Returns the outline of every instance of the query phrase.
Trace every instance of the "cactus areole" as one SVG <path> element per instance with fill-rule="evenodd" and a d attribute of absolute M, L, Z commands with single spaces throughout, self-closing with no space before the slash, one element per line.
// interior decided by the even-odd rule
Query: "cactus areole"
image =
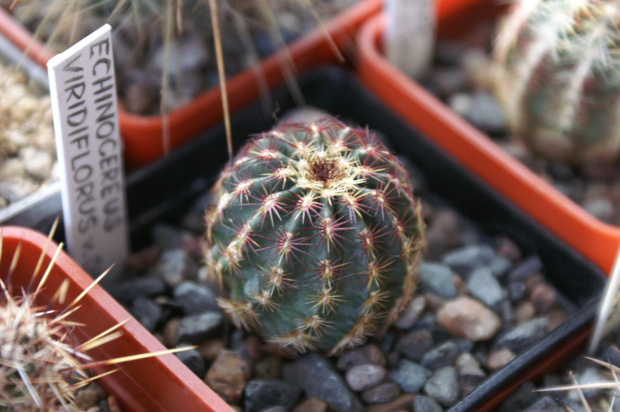
<path fill-rule="evenodd" d="M 228 296 L 219 299 L 220 306 L 238 327 L 256 331 L 268 341 L 301 352 L 309 350 L 334 354 L 363 343 L 367 337 L 392 323 L 414 294 L 424 238 L 420 209 L 412 193 L 412 181 L 401 164 L 370 131 L 352 129 L 331 117 L 311 123 L 287 123 L 256 137 L 243 147 L 232 163 L 227 166 L 213 189 L 213 201 L 207 212 L 206 255 L 208 274 L 226 285 Z"/>
<path fill-rule="evenodd" d="M 617 0 L 519 0 L 500 27 L 494 49 L 495 67 L 495 89 L 505 108 L 512 125 L 534 151 L 547 158 L 577 164 L 589 162 L 612 162 L 617 160 L 620 150 L 620 5 Z"/>

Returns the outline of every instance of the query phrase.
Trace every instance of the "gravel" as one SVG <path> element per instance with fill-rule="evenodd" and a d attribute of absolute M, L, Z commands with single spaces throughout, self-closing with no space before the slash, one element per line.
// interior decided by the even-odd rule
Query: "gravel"
<path fill-rule="evenodd" d="M 436 59 L 436 65 L 430 73 L 428 79 L 422 83 L 432 93 L 442 100 L 457 114 L 494 140 L 508 153 L 583 208 L 587 213 L 604 222 L 620 226 L 620 163 L 610 166 L 599 164 L 592 164 L 580 168 L 546 160 L 534 154 L 523 142 L 522 138 L 517 134 L 509 131 L 507 119 L 503 109 L 492 93 L 490 82 L 492 67 L 486 43 L 482 44 L 449 42 L 440 41 L 437 46 L 438 56 L 451 56 L 447 58 L 441 57 Z M 466 78 L 464 82 L 455 80 Z"/>
<path fill-rule="evenodd" d="M 158 226 L 159 251 L 139 252 L 132 257 L 134 272 L 127 276 L 127 284 L 117 286 L 116 292 L 130 308 L 135 300 L 154 302 L 163 310 L 154 330 L 169 347 L 192 343 L 198 347 L 184 360 L 196 374 L 202 372 L 194 357 L 199 354 L 206 368 L 206 382 L 230 404 L 246 410 L 262 410 L 270 408 L 347 411 L 412 409 L 433 411 L 451 407 L 491 375 L 539 340 L 566 317 L 555 291 L 545 280 L 543 265 L 537 255 L 525 255 L 508 237 L 485 238 L 472 226 L 447 209 L 426 207 L 428 231 L 451 233 L 459 240 L 443 238 L 434 250 L 444 252 L 426 260 L 422 268 L 424 273 L 419 292 L 396 322 L 380 338 L 331 358 L 315 353 L 306 354 L 295 359 L 261 340 L 258 336 L 237 330 L 214 304 L 219 285 L 199 282 L 202 262 L 194 251 L 202 235 L 200 227 L 194 232 L 174 226 Z M 283 401 L 275 396 L 278 385 L 295 387 Z M 447 216 L 458 217 L 449 229 L 445 228 Z M 541 396 L 519 404 L 527 408 L 539 400 Z M 141 265 L 140 259 L 151 262 L 152 268 Z M 132 290 L 132 286 L 144 286 L 142 291 Z M 434 222 L 444 227 L 440 231 L 434 228 Z M 201 214 L 200 208 L 192 208 L 192 213 Z M 189 215 L 181 221 L 194 221 Z M 261 404 L 262 399 L 277 399 Z M 275 394 L 261 396 L 262 391 Z M 414 406 L 415 395 L 421 397 Z"/>
<path fill-rule="evenodd" d="M 51 102 L 46 89 L 28 78 L 24 72 L 7 62 L 0 55 L 0 74 L 2 93 L 0 100 L 0 210 L 23 199 L 58 179 L 56 163 L 56 154 L 52 120 Z"/>

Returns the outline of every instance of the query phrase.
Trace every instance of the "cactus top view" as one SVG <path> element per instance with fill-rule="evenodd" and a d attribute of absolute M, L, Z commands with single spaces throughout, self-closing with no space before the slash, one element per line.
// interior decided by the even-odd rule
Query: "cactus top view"
<path fill-rule="evenodd" d="M 213 189 L 214 198 L 207 212 L 206 255 L 208 273 L 227 286 L 228 296 L 219 299 L 219 304 L 237 326 L 256 331 L 268 341 L 299 352 L 314 350 L 334 354 L 364 342 L 367 337 L 392 323 L 414 294 L 424 238 L 419 203 L 413 197 L 411 179 L 401 164 L 370 131 L 352 129 L 332 118 L 324 118 L 315 122 L 287 122 L 252 139 L 227 166 Z"/>
<path fill-rule="evenodd" d="M 616 160 L 620 151 L 620 3 L 616 0 L 519 0 L 501 26 L 496 40 L 494 54 L 496 75 L 494 80 L 497 94 L 505 108 L 513 127 L 534 151 L 545 157 L 578 165 L 588 162 L 611 162 Z"/>

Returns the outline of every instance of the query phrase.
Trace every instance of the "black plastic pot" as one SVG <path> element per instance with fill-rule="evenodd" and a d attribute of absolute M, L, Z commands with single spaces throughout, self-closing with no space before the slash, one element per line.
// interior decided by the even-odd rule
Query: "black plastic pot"
<path fill-rule="evenodd" d="M 520 355 L 501 370 L 492 375 L 474 391 L 453 407 L 452 411 L 490 409 L 522 382 L 548 371 L 555 364 L 564 360 L 583 343 L 605 283 L 605 276 L 583 257 L 508 202 L 502 197 L 444 154 L 432 143 L 383 106 L 380 101 L 364 89 L 352 73 L 333 67 L 312 72 L 300 79 L 300 85 L 308 104 L 357 122 L 385 134 L 389 144 L 399 154 L 408 158 L 422 174 L 429 192 L 424 195 L 452 207 L 489 235 L 503 233 L 515 240 L 526 254 L 535 252 L 544 263 L 546 279 L 560 292 L 569 312 L 569 318 L 536 345 Z M 220 125 L 182 147 L 167 157 L 131 175 L 128 181 L 128 200 L 133 248 L 138 249 L 151 243 L 150 232 L 155 223 L 177 221 L 197 197 L 205 193 L 228 158 L 223 126 Z M 295 105 L 291 97 L 284 89 L 273 94 L 279 113 L 263 113 L 260 102 L 256 102 L 233 116 L 232 123 L 236 148 L 241 146 L 246 136 L 269 129 L 278 118 Z M 52 221 L 38 222 L 43 228 Z"/>

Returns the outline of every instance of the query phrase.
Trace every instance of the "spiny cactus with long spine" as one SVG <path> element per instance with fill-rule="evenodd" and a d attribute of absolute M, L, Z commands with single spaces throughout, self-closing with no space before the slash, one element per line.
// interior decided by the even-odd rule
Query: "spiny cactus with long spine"
<path fill-rule="evenodd" d="M 50 299 L 43 299 L 44 291 L 51 278 L 58 275 L 55 271 L 56 260 L 64 247 L 60 243 L 48 263 L 44 265 L 44 259 L 59 220 L 54 225 L 32 274 L 24 272 L 20 258 L 22 254 L 22 244 L 3 249 L 2 227 L 0 225 L 0 263 L 9 262 L 0 266 L 0 411 L 81 411 L 76 402 L 79 390 L 94 381 L 115 371 L 105 371 L 93 377 L 87 372 L 91 369 L 188 350 L 188 347 L 152 352 L 101 360 L 95 359 L 89 355 L 92 350 L 122 337 L 123 333 L 120 329 L 130 318 L 111 327 L 85 341 L 79 342 L 77 329 L 85 325 L 73 320 L 73 315 L 80 310 L 84 297 L 108 274 L 109 270 L 102 274 L 73 299 L 67 298 L 73 285 L 65 278 Z M 18 284 L 24 286 L 13 285 L 11 279 L 19 278 Z M 19 283 L 30 278 L 29 286 Z"/>
<path fill-rule="evenodd" d="M 505 108 L 513 128 L 535 152 L 547 158 L 579 165 L 588 162 L 611 162 L 617 159 L 620 149 L 620 3 L 616 0 L 519 0 L 500 27 L 494 48 L 495 72 L 494 81 L 497 94 Z"/>
<path fill-rule="evenodd" d="M 74 385 L 76 378 L 87 379 L 87 375 L 78 368 L 79 375 L 74 375 L 75 368 L 84 358 L 78 360 L 82 354 L 63 340 L 69 329 L 60 321 L 51 320 L 47 317 L 45 308 L 37 308 L 32 301 L 32 297 L 16 298 L 10 296 L 0 280 L 0 290 L 4 289 L 4 301 L 0 307 L 0 388 L 0 410 L 78 410 L 72 407 L 78 385 Z"/>
<path fill-rule="evenodd" d="M 214 198 L 207 211 L 206 258 L 208 273 L 226 285 L 229 295 L 219 299 L 220 306 L 238 327 L 256 331 L 268 341 L 301 353 L 314 350 L 334 354 L 363 343 L 367 337 L 393 322 L 415 293 L 418 266 L 424 241 L 420 204 L 413 198 L 411 178 L 400 163 L 370 131 L 350 128 L 332 117 L 312 122 L 287 122 L 247 143 L 232 162 L 227 165 L 213 189 Z"/>

